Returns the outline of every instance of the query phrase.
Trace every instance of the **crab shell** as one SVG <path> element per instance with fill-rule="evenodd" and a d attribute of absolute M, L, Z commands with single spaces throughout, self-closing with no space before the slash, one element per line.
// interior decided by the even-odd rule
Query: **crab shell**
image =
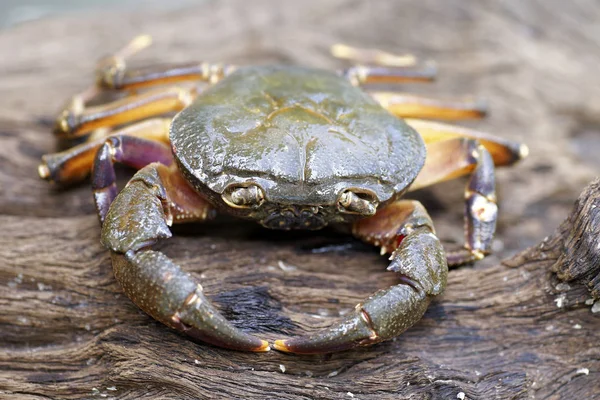
<path fill-rule="evenodd" d="M 290 207 L 310 210 L 314 218 L 299 228 L 317 229 L 331 222 L 342 222 L 356 219 L 357 214 L 340 207 L 340 196 L 348 190 L 377 207 L 395 199 L 413 182 L 425 162 L 425 146 L 419 134 L 400 119 L 392 115 L 362 90 L 351 85 L 346 79 L 328 71 L 286 66 L 257 66 L 241 68 L 201 94 L 194 102 L 175 117 L 171 126 L 170 139 L 175 158 L 182 172 L 195 188 L 215 206 L 237 216 L 260 220 L 271 228 L 277 227 L 267 223 Z M 261 202 L 251 207 L 233 207 L 226 195 L 237 188 L 256 186 L 261 193 Z"/>

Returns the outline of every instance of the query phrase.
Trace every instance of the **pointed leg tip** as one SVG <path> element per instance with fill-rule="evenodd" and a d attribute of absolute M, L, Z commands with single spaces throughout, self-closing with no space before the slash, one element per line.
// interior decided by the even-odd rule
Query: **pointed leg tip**
<path fill-rule="evenodd" d="M 271 348 L 268 342 L 264 340 L 261 340 L 261 346 L 260 346 L 253 351 L 258 352 L 267 352 L 271 350 Z"/>
<path fill-rule="evenodd" d="M 135 41 L 142 45 L 150 45 L 152 42 L 152 36 L 149 34 L 140 34 L 134 38 Z"/>
<path fill-rule="evenodd" d="M 489 106 L 488 102 L 484 99 L 476 99 L 475 102 L 474 107 L 475 111 L 477 114 L 477 118 L 484 118 L 488 116 L 489 116 Z"/>
<path fill-rule="evenodd" d="M 137 52 L 145 48 L 149 47 L 152 43 L 152 36 L 148 34 L 142 34 L 135 36 L 131 41 L 128 46 L 131 50 L 133 52 Z"/>
<path fill-rule="evenodd" d="M 38 167 L 38 173 L 41 179 L 48 180 L 50 179 L 50 171 L 49 167 L 45 164 L 40 164 Z"/>
<path fill-rule="evenodd" d="M 285 340 L 276 340 L 273 344 L 273 348 L 278 351 L 289 353 L 292 352 L 287 345 Z"/>
<path fill-rule="evenodd" d="M 519 158 L 522 159 L 526 158 L 529 154 L 529 149 L 527 145 L 523 144 L 522 143 L 519 147 Z"/>

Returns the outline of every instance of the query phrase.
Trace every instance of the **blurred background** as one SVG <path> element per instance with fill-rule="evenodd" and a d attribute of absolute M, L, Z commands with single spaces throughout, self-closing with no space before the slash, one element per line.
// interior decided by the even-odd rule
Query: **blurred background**
<path fill-rule="evenodd" d="M 158 9 L 175 9 L 188 5 L 201 3 L 206 0 L 173 0 L 169 1 L 155 0 L 88 0 L 84 1 L 76 0 L 2 0 L 0 3 L 0 28 L 6 28 L 17 24 L 34 20 L 45 17 L 54 17 L 64 14 L 82 13 L 109 8 L 115 11 L 131 12 L 139 7 Z"/>

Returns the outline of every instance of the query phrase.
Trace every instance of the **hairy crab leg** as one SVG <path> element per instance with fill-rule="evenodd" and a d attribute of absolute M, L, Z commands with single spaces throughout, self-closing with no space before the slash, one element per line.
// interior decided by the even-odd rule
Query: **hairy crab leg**
<path fill-rule="evenodd" d="M 353 230 L 356 236 L 376 245 L 383 245 L 383 240 L 376 241 L 374 237 L 383 236 L 390 247 L 393 242 L 395 247 L 388 270 L 395 272 L 400 276 L 400 283 L 377 292 L 356 306 L 352 314 L 334 326 L 312 335 L 275 341 L 273 348 L 286 352 L 310 354 L 344 350 L 359 346 L 369 345 L 393 338 L 402 333 L 421 319 L 433 297 L 442 293 L 445 288 L 448 270 L 443 248 L 435 235 L 431 220 L 422 206 L 417 201 L 398 201 L 380 210 L 372 217 L 367 218 L 356 223 Z"/>
<path fill-rule="evenodd" d="M 404 121 L 417 130 L 424 140 L 426 145 L 454 138 L 468 138 L 476 140 L 482 144 L 491 153 L 495 166 L 509 166 L 526 157 L 529 152 L 528 147 L 524 144 L 499 137 L 479 131 L 449 124 L 435 122 L 409 118 Z M 412 188 L 418 187 L 413 184 Z"/>
<path fill-rule="evenodd" d="M 487 106 L 482 100 L 468 98 L 462 99 L 447 99 L 447 100 L 394 92 L 372 92 L 369 94 L 385 108 L 394 115 L 401 118 L 425 118 L 449 120 L 455 120 L 478 119 L 485 117 L 487 113 Z"/>
<path fill-rule="evenodd" d="M 75 101 L 60 114 L 56 121 L 55 134 L 60 137 L 69 138 L 80 137 L 102 127 L 109 127 L 124 124 L 159 115 L 180 110 L 191 104 L 197 93 L 195 88 L 179 87 L 166 87 L 151 90 L 138 94 L 133 95 L 104 104 L 96 106 L 84 107 L 82 103 Z"/>
<path fill-rule="evenodd" d="M 494 163 L 492 157 L 485 147 L 476 140 L 465 138 L 455 138 L 431 143 L 427 145 L 427 158 L 424 166 L 413 184 L 414 189 L 419 188 L 467 174 L 472 174 L 465 190 L 465 244 L 464 249 L 446 253 L 449 265 L 458 265 L 483 258 L 490 252 L 491 244 L 496 228 L 497 210 L 495 190 Z"/>
<path fill-rule="evenodd" d="M 124 128 L 114 131 L 99 132 L 98 135 L 95 131 L 85 142 L 60 152 L 48 154 L 42 156 L 42 162 L 38 168 L 38 172 L 41 178 L 61 185 L 74 183 L 82 180 L 88 176 L 91 172 L 95 156 L 99 149 L 105 142 L 107 137 L 118 136 L 133 136 L 160 142 L 169 145 L 168 133 L 171 120 L 170 118 L 154 118 L 130 125 Z"/>
<path fill-rule="evenodd" d="M 169 223 L 178 221 L 177 215 L 196 215 L 197 221 L 212 215 L 210 205 L 188 186 L 183 195 L 181 184 L 187 185 L 176 168 L 157 164 L 151 164 L 138 172 L 116 198 L 107 215 L 102 228 L 102 243 L 111 250 L 115 277 L 129 298 L 144 311 L 159 321 L 192 337 L 217 346 L 244 351 L 268 351 L 270 347 L 267 342 L 245 333 L 231 325 L 212 305 L 205 296 L 201 285 L 192 277 L 162 253 L 147 248 L 159 239 L 170 237 Z"/>

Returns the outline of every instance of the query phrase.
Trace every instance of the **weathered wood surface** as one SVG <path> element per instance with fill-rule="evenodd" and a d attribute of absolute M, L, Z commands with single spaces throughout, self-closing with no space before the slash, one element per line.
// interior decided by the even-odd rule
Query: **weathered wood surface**
<path fill-rule="evenodd" d="M 565 218 L 578 194 L 597 172 L 600 146 L 600 48 L 600 6 L 594 1 L 436 1 L 356 2 L 351 0 L 283 2 L 216 2 L 160 15 L 142 10 L 137 14 L 102 13 L 33 23 L 0 33 L 0 366 L 0 398 L 142 398 L 415 399 L 454 399 L 462 392 L 468 399 L 600 399 L 600 313 L 592 314 L 587 282 L 597 277 L 582 257 L 597 257 L 598 182 L 579 204 L 586 210 L 562 225 L 555 235 L 502 265 L 499 260 L 542 241 Z M 99 230 L 86 184 L 67 191 L 53 190 L 37 179 L 36 168 L 40 155 L 55 148 L 48 125 L 67 96 L 87 86 L 95 59 L 142 31 L 154 34 L 157 44 L 139 57 L 147 62 L 205 59 L 240 63 L 285 62 L 331 67 L 340 65 L 327 56 L 328 45 L 339 41 L 391 50 L 404 49 L 438 61 L 442 76 L 433 87 L 410 87 L 413 92 L 455 94 L 477 93 L 490 99 L 491 117 L 477 126 L 530 144 L 531 156 L 524 163 L 498 174 L 501 214 L 495 255 L 476 265 L 451 271 L 447 293 L 433 304 L 423 320 L 397 340 L 369 348 L 326 356 L 297 357 L 274 352 L 256 355 L 227 351 L 195 343 L 151 320 L 123 296 L 112 275 L 108 255 L 98 242 Z M 250 225 L 227 222 L 176 229 L 177 237 L 162 245 L 162 249 L 200 277 L 207 292 L 238 326 L 271 339 L 310 331 L 326 325 L 373 290 L 394 282 L 375 250 L 332 232 L 280 235 Z M 459 180 L 420 194 L 430 209 L 444 241 L 452 245 L 462 240 L 462 184 Z M 570 278 L 582 267 L 588 268 L 578 281 L 560 282 L 554 272 Z"/>

